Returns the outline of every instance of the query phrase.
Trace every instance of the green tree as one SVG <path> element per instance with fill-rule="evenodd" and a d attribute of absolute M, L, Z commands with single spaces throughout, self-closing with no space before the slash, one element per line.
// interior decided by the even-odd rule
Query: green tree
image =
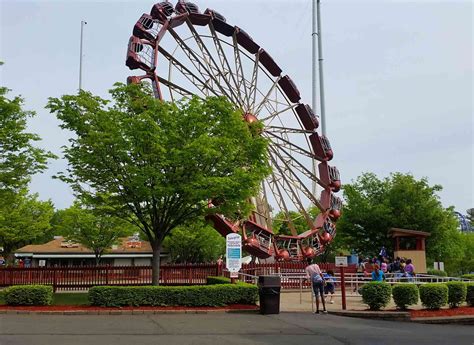
<path fill-rule="evenodd" d="M 159 259 L 164 238 L 176 227 L 211 212 L 245 216 L 250 212 L 252 206 L 248 201 L 251 196 L 256 195 L 261 181 L 270 171 L 266 155 L 267 141 L 260 135 L 261 125 L 257 123 L 249 124 L 243 121 L 241 112 L 236 110 L 226 99 L 213 97 L 202 100 L 197 98 L 175 104 L 165 102 L 155 99 L 149 89 L 141 85 L 117 85 L 111 92 L 113 104 L 87 92 L 50 99 L 47 107 L 62 121 L 61 127 L 74 133 L 70 146 L 63 150 L 69 162 L 68 171 L 59 175 L 62 180 L 69 182 L 79 199 L 89 205 L 96 205 L 106 209 L 109 213 L 134 223 L 144 234 L 153 248 L 153 284 L 159 284 Z M 208 200 L 215 198 L 224 201 L 217 208 L 207 208 Z"/>
<path fill-rule="evenodd" d="M 360 253 L 366 255 L 377 255 L 381 247 L 392 248 L 392 240 L 386 236 L 389 228 L 394 227 L 430 232 L 431 236 L 427 240 L 427 254 L 428 260 L 437 261 L 448 261 L 462 254 L 462 245 L 452 208 L 444 209 L 437 194 L 442 188 L 438 185 L 430 186 L 426 178 L 417 180 L 410 174 L 395 173 L 386 178 L 382 179 L 371 173 L 365 173 L 353 183 L 344 186 L 344 195 L 346 202 L 342 216 L 338 223 L 338 233 L 344 243 L 348 248 L 355 249 Z"/>
<path fill-rule="evenodd" d="M 201 263 L 215 261 L 221 256 L 225 254 L 225 238 L 220 235 L 214 228 L 199 219 L 193 222 L 175 228 L 171 234 L 164 241 L 163 246 L 168 252 L 173 263 Z"/>
<path fill-rule="evenodd" d="M 5 256 L 8 260 L 12 259 L 11 255 L 15 249 L 33 242 L 41 238 L 47 233 L 50 228 L 50 220 L 54 212 L 54 208 L 51 201 L 39 201 L 36 195 L 28 195 L 26 188 L 15 193 L 11 193 L 9 197 L 9 203 L 2 204 L 0 215 L 0 247 L 3 247 Z"/>
<path fill-rule="evenodd" d="M 54 158 L 55 156 L 48 152 L 34 146 L 34 142 L 39 141 L 40 137 L 35 134 L 26 132 L 27 122 L 27 118 L 35 116 L 34 112 L 22 110 L 23 99 L 15 96 L 12 100 L 6 97 L 9 90 L 5 87 L 0 87 L 0 203 L 9 203 L 9 199 L 14 197 L 13 193 L 19 192 L 26 187 L 32 175 L 46 169 L 46 163 L 49 158 Z"/>
<path fill-rule="evenodd" d="M 19 97 L 7 98 L 8 88 L 1 86 L 0 91 L 0 247 L 3 247 L 7 257 L 20 246 L 28 244 L 43 237 L 43 233 L 49 229 L 49 220 L 52 210 L 51 202 L 42 202 L 37 200 L 37 195 L 28 195 L 28 184 L 33 174 L 43 171 L 46 167 L 47 160 L 56 156 L 33 145 L 40 140 L 40 136 L 26 131 L 28 117 L 35 116 L 34 112 L 23 110 L 23 99 Z"/>
<path fill-rule="evenodd" d="M 60 219 L 56 218 L 55 227 L 57 234 L 63 235 L 66 239 L 81 244 L 90 249 L 94 252 L 96 265 L 99 264 L 102 256 L 120 237 L 133 234 L 133 230 L 129 223 L 108 214 L 104 214 L 99 211 L 86 208 L 77 203 L 72 206 L 60 212 Z"/>

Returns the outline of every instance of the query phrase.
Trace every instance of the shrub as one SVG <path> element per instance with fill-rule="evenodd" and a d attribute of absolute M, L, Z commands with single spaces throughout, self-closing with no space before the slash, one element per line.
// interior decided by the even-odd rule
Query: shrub
<path fill-rule="evenodd" d="M 432 275 L 444 277 L 448 276 L 446 275 L 448 274 L 444 271 L 435 269 L 428 269 L 427 272 L 427 274 Z"/>
<path fill-rule="evenodd" d="M 461 276 L 461 278 L 466 279 L 474 280 L 474 274 L 465 274 Z"/>
<path fill-rule="evenodd" d="M 53 293 L 53 289 L 51 286 L 39 285 L 20 285 L 16 286 L 12 286 L 5 289 L 3 293 L 6 304 L 11 305 L 50 305 L 52 301 Z"/>
<path fill-rule="evenodd" d="M 208 285 L 225 284 L 230 284 L 231 281 L 230 278 L 217 276 L 208 276 L 206 280 L 206 284 Z"/>
<path fill-rule="evenodd" d="M 467 287 L 466 302 L 467 302 L 469 306 L 474 306 L 474 283 L 466 283 Z"/>
<path fill-rule="evenodd" d="M 391 289 L 390 285 L 385 282 L 368 282 L 361 287 L 360 291 L 362 295 L 363 302 L 369 306 L 370 310 L 379 310 L 384 307 L 390 302 L 391 294 Z"/>
<path fill-rule="evenodd" d="M 417 304 L 419 299 L 419 294 L 418 287 L 414 284 L 397 284 L 392 287 L 392 293 L 393 299 L 398 308 L 404 310 L 410 305 Z"/>
<path fill-rule="evenodd" d="M 446 284 L 448 288 L 448 302 L 451 308 L 452 308 L 456 307 L 460 305 L 466 300 L 467 288 L 465 283 L 458 281 L 447 282 Z"/>
<path fill-rule="evenodd" d="M 423 305 L 428 309 L 438 309 L 448 303 L 448 287 L 443 283 L 430 283 L 424 284 L 419 286 L 420 299 Z"/>
<path fill-rule="evenodd" d="M 102 306 L 143 306 L 147 305 L 154 306 L 221 306 L 238 303 L 247 304 L 255 304 L 258 296 L 258 288 L 254 285 L 243 283 L 236 284 L 219 284 L 204 286 L 152 286 L 118 287 L 104 286 L 94 287 L 89 290 L 89 300 L 91 305 Z"/>

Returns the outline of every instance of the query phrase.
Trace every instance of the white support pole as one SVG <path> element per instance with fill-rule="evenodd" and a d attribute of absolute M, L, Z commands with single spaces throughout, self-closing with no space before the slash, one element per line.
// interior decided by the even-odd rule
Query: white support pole
<path fill-rule="evenodd" d="M 86 23 L 87 25 L 87 22 L 85 21 L 81 21 L 81 25 L 80 44 L 80 53 L 79 72 L 79 91 L 82 90 L 82 71 L 83 53 L 83 28 Z"/>
<path fill-rule="evenodd" d="M 317 56 L 317 34 L 316 11 L 316 0 L 312 0 L 312 108 L 315 114 L 317 111 L 317 66 L 316 62 Z M 312 165 L 313 174 L 318 177 L 317 166 L 317 160 L 313 158 Z M 312 192 L 314 196 L 317 196 L 317 185 L 316 181 L 312 181 Z"/>
<path fill-rule="evenodd" d="M 320 100 L 321 114 L 322 134 L 326 136 L 326 127 L 325 106 L 324 86 L 323 71 L 323 61 L 322 38 L 321 25 L 320 4 L 320 0 L 317 0 L 317 26 L 318 48 L 319 74 L 320 90 Z"/>

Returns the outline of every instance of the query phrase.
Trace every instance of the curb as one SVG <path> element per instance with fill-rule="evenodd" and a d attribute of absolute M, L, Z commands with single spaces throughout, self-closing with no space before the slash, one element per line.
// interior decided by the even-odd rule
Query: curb
<path fill-rule="evenodd" d="M 397 312 L 375 311 L 330 311 L 327 313 L 334 315 L 340 316 L 353 317 L 371 319 L 378 319 L 396 321 L 409 321 L 411 320 L 409 312 Z"/>
<path fill-rule="evenodd" d="M 15 315 L 21 314 L 22 315 L 96 315 L 143 315 L 166 314 L 197 314 L 220 313 L 259 313 L 258 309 L 254 310 L 242 309 L 243 310 L 233 309 L 211 310 L 141 310 L 139 309 L 135 310 L 69 310 L 59 311 L 49 310 L 0 310 L 0 314 Z"/>
<path fill-rule="evenodd" d="M 376 311 L 330 311 L 327 313 L 334 315 L 340 316 L 361 318 L 370 319 L 375 319 L 393 321 L 397 321 L 412 322 L 430 324 L 459 324 L 474 325 L 474 316 L 466 315 L 462 315 L 446 317 L 420 317 L 412 318 L 409 312 L 398 312 Z"/>

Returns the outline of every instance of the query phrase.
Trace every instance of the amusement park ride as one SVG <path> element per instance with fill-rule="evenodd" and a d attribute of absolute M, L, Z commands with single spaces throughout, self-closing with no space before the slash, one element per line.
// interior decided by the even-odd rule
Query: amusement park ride
<path fill-rule="evenodd" d="M 242 111 L 244 122 L 260 121 L 263 125 L 262 135 L 269 140 L 268 155 L 272 173 L 263 181 L 259 194 L 252 199 L 255 209 L 249 219 L 237 222 L 217 214 L 206 217 L 223 237 L 230 233 L 242 233 L 244 250 L 262 260 L 273 256 L 278 260 L 296 261 L 314 257 L 322 253 L 326 245 L 331 242 L 336 234 L 335 222 L 340 216 L 342 200 L 333 194 L 341 188 L 339 170 L 327 163 L 334 157 L 328 138 L 316 132 L 320 122 L 309 105 L 302 103 L 299 91 L 289 76 L 283 74 L 282 70 L 272 57 L 241 28 L 228 23 L 223 15 L 211 9 L 201 12 L 196 4 L 179 0 L 175 6 L 167 0 L 153 5 L 150 14 L 143 14 L 135 25 L 127 49 L 126 64 L 131 70 L 138 69 L 145 71 L 144 75 L 128 77 L 127 83 L 139 83 L 146 79 L 151 82 L 156 98 L 175 101 L 183 97 L 225 96 Z M 272 214 L 282 215 L 291 232 L 292 236 L 274 235 L 272 228 Z M 304 219 L 308 230 L 298 235 L 291 213 L 296 210 Z M 323 188 L 319 200 L 310 189 L 314 181 Z M 316 206 L 320 211 L 316 219 L 312 218 L 304 205 Z M 313 167 L 313 160 L 318 160 L 318 175 Z M 211 208 L 218 201 L 210 200 Z"/>

